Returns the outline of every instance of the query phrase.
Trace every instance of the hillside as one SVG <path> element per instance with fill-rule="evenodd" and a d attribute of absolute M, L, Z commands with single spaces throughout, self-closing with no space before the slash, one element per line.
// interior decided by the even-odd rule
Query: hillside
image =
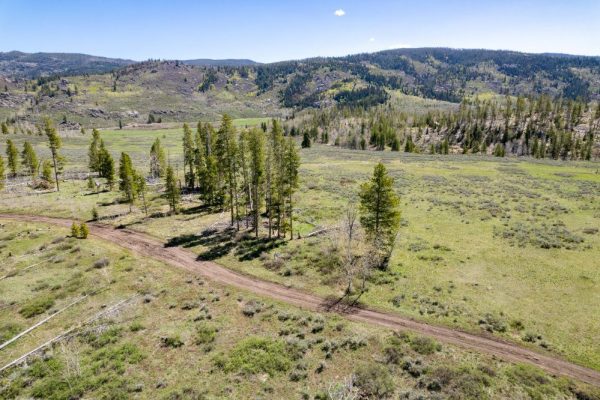
<path fill-rule="evenodd" d="M 31 75 L 36 71 L 64 71 L 61 78 L 16 81 L 11 78 L 3 78 L 4 93 L 0 93 L 0 118 L 34 122 L 44 115 L 49 115 L 58 121 L 65 119 L 87 126 L 117 126 L 120 120 L 124 124 L 148 122 L 150 113 L 166 122 L 214 120 L 224 111 L 236 117 L 284 116 L 305 108 L 328 108 L 335 105 L 366 109 L 376 105 L 387 104 L 397 108 L 399 95 L 406 106 L 406 99 L 431 99 L 428 108 L 439 106 L 443 109 L 466 98 L 497 98 L 504 95 L 535 97 L 546 95 L 552 98 L 578 99 L 588 102 L 600 99 L 600 58 L 550 54 L 532 54 L 504 51 L 421 48 L 393 50 L 334 58 L 320 58 L 264 64 L 257 64 L 249 60 L 223 60 L 149 61 L 124 66 L 109 73 L 89 74 L 94 67 L 114 67 L 113 62 L 130 63 L 126 60 L 96 59 L 87 56 L 43 57 L 26 71 Z M 89 71 L 84 75 L 66 76 L 75 71 Z M 4 62 L 15 70 L 15 62 Z M 21 59 L 30 59 L 35 55 L 23 55 Z"/>
<path fill-rule="evenodd" d="M 25 53 L 17 51 L 13 51 L 4 53 L 0 52 L 0 76 L 19 78 L 36 78 L 42 76 L 46 76 L 59 75 L 64 76 L 86 74 L 105 73 L 117 68 L 132 64 L 135 61 L 113 58 L 100 57 L 85 54 L 69 53 Z"/>

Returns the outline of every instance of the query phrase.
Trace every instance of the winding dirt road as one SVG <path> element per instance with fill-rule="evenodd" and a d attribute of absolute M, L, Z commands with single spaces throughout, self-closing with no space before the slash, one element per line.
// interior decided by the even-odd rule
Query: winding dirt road
<path fill-rule="evenodd" d="M 487 353 L 509 362 L 518 362 L 531 364 L 545 370 L 551 374 L 567 376 L 600 387 L 600 372 L 571 363 L 555 356 L 534 351 L 500 339 L 476 335 L 445 327 L 419 322 L 397 315 L 364 308 L 359 308 L 342 305 L 332 307 L 330 302 L 323 298 L 275 283 L 265 281 L 230 270 L 213 262 L 199 261 L 193 252 L 177 247 L 165 247 L 164 243 L 145 234 L 127 229 L 119 229 L 99 223 L 90 223 L 90 234 L 130 250 L 140 255 L 152 258 L 220 283 L 229 285 L 306 309 L 316 311 L 326 311 L 339 313 L 349 320 L 372 324 L 394 329 L 401 329 L 432 337 L 440 341 L 478 352 Z M 27 222 L 38 222 L 68 227 L 72 224 L 72 220 L 40 216 L 0 214 L 0 219 Z"/>

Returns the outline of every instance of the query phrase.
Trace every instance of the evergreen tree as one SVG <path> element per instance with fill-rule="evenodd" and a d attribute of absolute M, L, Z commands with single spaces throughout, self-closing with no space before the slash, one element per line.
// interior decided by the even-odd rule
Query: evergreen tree
<path fill-rule="evenodd" d="M 44 160 L 42 164 L 42 179 L 47 183 L 53 183 L 52 174 L 53 172 L 52 167 L 52 163 L 48 160 Z"/>
<path fill-rule="evenodd" d="M 283 166 L 284 195 L 287 200 L 286 212 L 289 223 L 290 239 L 293 239 L 293 195 L 298 187 L 299 185 L 299 172 L 300 160 L 294 139 L 290 137 L 285 144 Z M 285 230 L 283 235 L 285 238 Z"/>
<path fill-rule="evenodd" d="M 239 229 L 238 211 L 237 186 L 237 152 L 236 133 L 231 118 L 225 113 L 222 118 L 221 125 L 217 133 L 216 150 L 216 155 L 218 160 L 219 170 L 223 177 L 221 189 L 223 193 L 227 192 L 232 227 L 237 220 L 237 228 Z"/>
<path fill-rule="evenodd" d="M 74 222 L 73 222 L 71 226 L 71 237 L 75 238 L 79 238 L 81 234 L 81 232 L 80 225 Z"/>
<path fill-rule="evenodd" d="M 244 216 L 246 228 L 249 228 L 249 211 L 251 208 L 252 199 L 251 194 L 251 189 L 249 165 L 249 140 L 250 131 L 246 130 L 240 133 L 238 144 L 238 161 L 242 180 L 241 185 L 241 196 L 243 200 L 244 208 Z"/>
<path fill-rule="evenodd" d="M 82 239 L 87 239 L 87 238 L 89 235 L 89 229 L 86 223 L 82 222 L 84 223 L 81 223 L 80 228 L 79 226 L 80 236 L 78 236 Z"/>
<path fill-rule="evenodd" d="M 250 130 L 248 146 L 249 150 L 249 166 L 251 186 L 251 210 L 253 222 L 253 227 L 255 232 L 255 236 L 258 237 L 259 221 L 259 216 L 264 194 L 265 162 L 264 137 L 263 132 L 257 129 Z"/>
<path fill-rule="evenodd" d="M 59 168 L 59 163 L 63 164 L 62 163 L 62 158 L 59 153 L 59 151 L 62 145 L 61 140 L 57 133 L 56 129 L 50 119 L 46 118 L 44 122 L 44 131 L 48 139 L 48 144 L 51 152 L 54 172 L 54 175 L 57 191 L 60 191 L 58 178 Z"/>
<path fill-rule="evenodd" d="M 150 177 L 156 179 L 164 176 L 166 171 L 166 157 L 159 138 L 156 138 L 151 147 L 150 152 Z"/>
<path fill-rule="evenodd" d="M 195 185 L 196 180 L 194 171 L 195 161 L 195 150 L 194 141 L 192 136 L 192 132 L 188 125 L 184 123 L 183 126 L 183 155 L 184 173 L 186 185 L 188 188 L 193 189 Z"/>
<path fill-rule="evenodd" d="M 415 146 L 411 135 L 408 135 L 406 139 L 406 141 L 404 151 L 405 152 L 409 153 L 413 153 L 415 150 Z"/>
<path fill-rule="evenodd" d="M 17 175 L 19 163 L 18 156 L 18 151 L 12 140 L 8 139 L 6 142 L 6 154 L 8 163 L 8 167 L 11 174 L 14 178 Z"/>
<path fill-rule="evenodd" d="M 195 141 L 196 143 L 196 156 L 195 160 L 196 166 L 196 174 L 198 177 L 199 186 L 202 200 L 209 205 L 215 205 L 222 204 L 222 197 L 218 190 L 219 175 L 217 159 L 214 150 L 216 146 L 215 135 L 214 129 L 211 124 L 207 123 L 206 124 L 198 123 L 198 127 Z"/>
<path fill-rule="evenodd" d="M 27 140 L 24 144 L 22 153 L 21 154 L 22 159 L 22 163 L 25 167 L 27 171 L 28 175 L 30 175 L 34 180 L 37 176 L 39 166 L 38 159 L 33 147 Z"/>
<path fill-rule="evenodd" d="M 5 135 L 9 133 L 8 125 L 4 122 L 3 121 L 0 125 L 1 125 L 1 129 L 2 133 L 3 134 Z"/>
<path fill-rule="evenodd" d="M 121 154 L 119 169 L 119 188 L 123 193 L 126 201 L 130 206 L 130 212 L 132 211 L 132 207 L 138 194 L 138 178 L 130 157 L 127 153 L 123 152 Z"/>
<path fill-rule="evenodd" d="M 177 212 L 181 194 L 178 186 L 176 180 L 172 166 L 168 165 L 166 173 L 166 194 L 171 212 Z"/>
<path fill-rule="evenodd" d="M 301 143 L 301 147 L 304 148 L 310 148 L 311 146 L 311 140 L 307 131 L 304 131 L 303 135 L 303 139 Z"/>
<path fill-rule="evenodd" d="M 369 240 L 372 244 L 374 248 L 379 250 L 382 254 L 382 258 L 378 262 L 379 267 L 385 267 L 393 248 L 400 222 L 399 199 L 394 190 L 393 185 L 393 178 L 389 177 L 385 166 L 380 162 L 375 167 L 373 175 L 370 181 L 362 184 L 359 191 L 360 203 L 360 221 L 366 232 Z"/>
<path fill-rule="evenodd" d="M 505 155 L 505 148 L 503 144 L 501 143 L 497 143 L 494 149 L 494 153 L 493 153 L 495 157 L 504 157 Z"/>
<path fill-rule="evenodd" d="M 99 176 L 106 179 L 106 183 L 110 190 L 112 191 L 115 181 L 115 172 L 114 161 L 111 155 L 104 146 L 103 142 L 101 142 L 99 153 L 100 167 Z"/>
<path fill-rule="evenodd" d="M 101 140 L 100 133 L 95 127 L 92 131 L 92 139 L 89 147 L 88 154 L 88 160 L 89 158 L 88 166 L 91 172 L 99 172 L 100 169 L 99 150 Z"/>
<path fill-rule="evenodd" d="M 5 165 L 4 160 L 0 155 L 0 190 L 4 189 L 5 185 L 6 178 L 5 177 Z"/>
<path fill-rule="evenodd" d="M 137 196 L 141 198 L 144 209 L 144 212 L 147 217 L 148 215 L 148 211 L 146 199 L 147 186 L 145 178 L 140 174 L 136 175 L 137 182 L 136 182 L 138 194 L 139 195 Z"/>
<path fill-rule="evenodd" d="M 284 208 L 284 173 L 285 169 L 284 162 L 284 140 L 283 131 L 278 121 L 273 118 L 271 131 L 269 137 L 267 151 L 267 166 L 266 170 L 267 190 L 267 208 L 269 223 L 269 237 L 271 237 L 273 230 L 273 218 L 275 221 L 275 227 L 277 230 L 277 236 L 280 238 L 282 221 L 284 218 L 283 214 Z"/>
<path fill-rule="evenodd" d="M 397 136 L 398 135 L 394 135 L 393 139 L 392 137 L 391 147 L 391 151 L 399 151 L 400 149 L 400 142 Z"/>
<path fill-rule="evenodd" d="M 441 154 L 445 154 L 445 155 L 449 154 L 449 143 L 447 137 L 442 143 Z"/>

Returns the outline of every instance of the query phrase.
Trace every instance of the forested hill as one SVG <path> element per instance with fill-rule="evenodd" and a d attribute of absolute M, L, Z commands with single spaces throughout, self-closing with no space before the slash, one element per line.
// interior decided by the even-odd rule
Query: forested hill
<path fill-rule="evenodd" d="M 285 105 L 308 105 L 322 99 L 318 91 L 307 90 L 312 86 L 327 86 L 327 82 L 319 82 L 324 71 L 337 72 L 347 80 L 358 77 L 368 85 L 397 89 L 409 94 L 446 101 L 459 102 L 463 97 L 484 92 L 517 95 L 538 95 L 545 94 L 555 97 L 588 100 L 600 98 L 600 57 L 591 57 L 551 54 L 532 54 L 510 51 L 468 50 L 441 48 L 410 48 L 360 54 L 336 58 L 319 58 L 265 65 L 259 71 L 257 82 L 262 89 L 268 89 L 276 80 L 290 74 L 294 74 L 283 94 Z"/>
<path fill-rule="evenodd" d="M 0 53 L 0 76 L 34 78 L 45 76 L 59 75 L 64 76 L 73 75 L 105 73 L 117 68 L 132 64 L 135 61 L 113 58 L 100 57 L 85 54 L 69 53 L 25 53 L 17 51 Z"/>
<path fill-rule="evenodd" d="M 579 100 L 586 103 L 600 101 L 600 58 L 554 54 L 529 54 L 510 51 L 466 50 L 439 48 L 400 49 L 330 58 L 315 58 L 266 64 L 256 64 L 249 60 L 210 60 L 164 61 L 152 60 L 136 63 L 126 60 L 108 59 L 76 54 L 50 54 L 0 53 L 0 120 L 34 122 L 47 114 L 57 121 L 66 120 L 99 127 L 133 123 L 145 123 L 153 115 L 165 122 L 213 120 L 225 111 L 234 117 L 288 116 L 299 110 L 310 108 L 327 109 L 333 106 L 366 109 L 383 104 L 390 104 L 401 95 L 441 101 L 431 107 L 445 107 L 450 103 L 459 104 L 464 98 L 485 100 L 510 95 L 534 99 L 544 95 L 552 99 Z M 29 79 L 40 74 L 50 76 Z"/>

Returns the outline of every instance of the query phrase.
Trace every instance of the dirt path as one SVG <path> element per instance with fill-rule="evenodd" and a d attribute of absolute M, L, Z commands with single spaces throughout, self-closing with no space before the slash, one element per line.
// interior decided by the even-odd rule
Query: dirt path
<path fill-rule="evenodd" d="M 162 242 L 145 234 L 127 229 L 120 229 L 97 223 L 90 223 L 90 234 L 135 252 L 140 255 L 152 258 L 203 276 L 213 281 L 229 285 L 306 309 L 317 311 L 327 311 L 340 313 L 350 320 L 378 325 L 394 329 L 402 329 L 429 336 L 443 342 L 480 352 L 487 353 L 510 362 L 519 362 L 531 364 L 543 369 L 552 374 L 567 376 L 600 387 L 600 372 L 565 361 L 555 356 L 534 351 L 500 339 L 467 333 L 449 328 L 415 321 L 398 315 L 362 308 L 343 306 L 330 307 L 330 303 L 326 299 L 272 282 L 265 281 L 230 270 L 213 262 L 197 261 L 197 256 L 190 251 L 177 247 L 165 247 Z M 0 219 L 29 222 L 39 222 L 70 227 L 72 220 L 40 216 L 0 214 Z"/>

